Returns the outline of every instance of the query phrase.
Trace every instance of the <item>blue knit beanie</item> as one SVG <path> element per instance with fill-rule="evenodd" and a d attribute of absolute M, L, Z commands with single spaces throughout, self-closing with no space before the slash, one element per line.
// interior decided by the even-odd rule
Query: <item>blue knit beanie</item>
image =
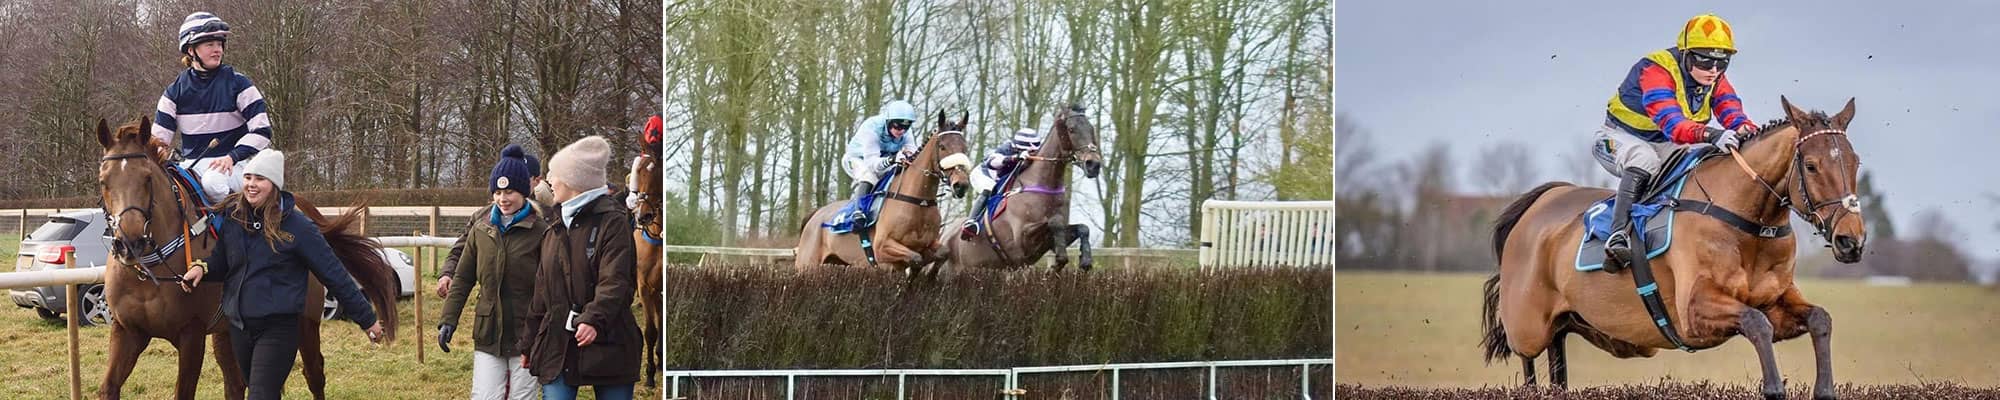
<path fill-rule="evenodd" d="M 523 150 L 519 145 L 510 144 L 502 150 L 500 159 L 493 168 L 489 180 L 489 192 L 496 192 L 502 189 L 509 189 L 525 195 L 532 193 L 529 183 L 533 167 L 527 160 Z"/>

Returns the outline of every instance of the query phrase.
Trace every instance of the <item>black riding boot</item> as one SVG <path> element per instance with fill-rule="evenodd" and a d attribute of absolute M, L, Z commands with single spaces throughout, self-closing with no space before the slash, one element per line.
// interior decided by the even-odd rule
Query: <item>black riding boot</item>
<path fill-rule="evenodd" d="M 1645 186 L 1651 178 L 1651 174 L 1646 170 L 1636 167 L 1628 167 L 1624 172 L 1612 209 L 1613 221 L 1612 232 L 1605 242 L 1606 259 L 1604 270 L 1611 273 L 1616 273 L 1623 269 L 1630 260 L 1636 257 L 1643 257 L 1644 245 L 1635 243 L 1630 216 L 1631 207 L 1638 196 L 1645 190 Z"/>

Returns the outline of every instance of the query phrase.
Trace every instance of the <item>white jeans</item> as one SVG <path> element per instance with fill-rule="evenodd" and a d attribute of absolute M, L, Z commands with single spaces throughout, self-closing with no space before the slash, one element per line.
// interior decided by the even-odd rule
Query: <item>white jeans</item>
<path fill-rule="evenodd" d="M 1597 131 L 1592 146 L 1591 152 L 1602 168 L 1609 172 L 1615 177 L 1624 177 L 1624 168 L 1639 167 L 1653 174 L 1659 174 L 1665 156 L 1672 153 L 1677 145 L 1671 142 L 1649 142 L 1625 131 L 1621 128 L 1608 123 Z"/>
<path fill-rule="evenodd" d="M 473 377 L 471 389 L 471 398 L 475 400 L 533 400 L 541 395 L 541 386 L 535 377 L 526 369 L 521 367 L 523 356 L 508 357 L 503 359 L 494 354 L 475 350 L 473 354 Z"/>
<path fill-rule="evenodd" d="M 181 166 L 195 175 L 200 180 L 204 191 L 209 197 L 210 201 L 217 202 L 221 201 L 227 194 L 241 191 L 242 186 L 241 169 L 234 166 L 226 173 L 209 168 L 209 164 L 217 159 L 229 159 L 228 156 L 223 156 L 193 160 L 183 161 Z"/>

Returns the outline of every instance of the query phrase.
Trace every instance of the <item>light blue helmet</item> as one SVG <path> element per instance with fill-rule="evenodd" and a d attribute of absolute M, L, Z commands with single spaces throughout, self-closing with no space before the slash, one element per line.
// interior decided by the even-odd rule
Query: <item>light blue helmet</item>
<path fill-rule="evenodd" d="M 912 104 L 906 101 L 896 100 L 888 103 L 882 107 L 881 114 L 885 120 L 893 121 L 894 120 L 917 121 L 917 114 L 916 110 Z"/>

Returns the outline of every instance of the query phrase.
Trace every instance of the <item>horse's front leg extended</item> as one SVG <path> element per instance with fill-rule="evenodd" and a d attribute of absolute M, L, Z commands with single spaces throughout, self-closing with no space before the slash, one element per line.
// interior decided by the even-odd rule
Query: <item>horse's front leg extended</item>
<path fill-rule="evenodd" d="M 1083 224 L 1072 224 L 1067 227 L 1078 246 L 1079 252 L 1079 265 L 1082 270 L 1088 271 L 1092 269 L 1094 264 L 1092 260 L 1091 248 L 1089 240 L 1090 236 L 1089 228 Z M 1063 244 L 1057 248 L 1065 248 L 1068 244 Z"/>

